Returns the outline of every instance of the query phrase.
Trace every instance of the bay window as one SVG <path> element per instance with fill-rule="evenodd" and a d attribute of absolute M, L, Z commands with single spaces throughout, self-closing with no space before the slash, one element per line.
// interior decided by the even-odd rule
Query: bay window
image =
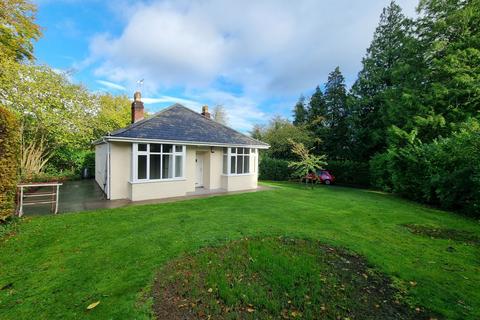
<path fill-rule="evenodd" d="M 255 172 L 255 167 L 256 149 L 235 147 L 237 148 L 223 148 L 223 174 L 228 175 L 235 175 L 250 174 Z"/>
<path fill-rule="evenodd" d="M 175 179 L 179 179 L 183 178 L 185 155 L 185 146 L 181 145 L 145 143 L 133 143 L 133 181 L 140 181 L 164 180 Z"/>

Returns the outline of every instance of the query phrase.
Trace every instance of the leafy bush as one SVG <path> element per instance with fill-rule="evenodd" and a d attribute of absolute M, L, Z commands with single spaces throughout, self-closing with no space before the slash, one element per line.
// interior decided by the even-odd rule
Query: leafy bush
<path fill-rule="evenodd" d="M 81 175 L 83 168 L 88 168 L 90 173 L 92 174 L 96 171 L 94 170 L 95 164 L 95 152 L 88 150 L 81 150 L 75 149 L 61 148 L 56 150 L 55 150 L 54 154 L 48 163 L 45 170 L 46 176 L 51 175 L 60 177 L 65 176 L 68 178 L 73 178 L 76 174 L 77 178 Z"/>
<path fill-rule="evenodd" d="M 263 157 L 259 164 L 259 179 L 264 180 L 270 180 L 281 181 L 288 180 L 291 176 L 293 171 L 288 165 L 289 161 L 267 157 Z"/>
<path fill-rule="evenodd" d="M 390 170 L 387 168 L 390 162 L 390 158 L 391 154 L 387 152 L 381 154 L 377 154 L 370 159 L 369 164 L 370 184 L 373 186 L 389 192 L 392 191 L 393 187 L 392 182 Z"/>
<path fill-rule="evenodd" d="M 438 139 L 428 144 L 423 144 L 417 141 L 400 148 L 391 148 L 385 153 L 374 157 L 370 162 L 370 169 L 374 185 L 386 190 L 391 190 L 411 199 L 440 206 L 445 209 L 457 210 L 470 215 L 480 217 L 480 123 L 476 120 L 471 120 L 450 137 Z"/>
<path fill-rule="evenodd" d="M 93 174 L 95 173 L 95 152 L 93 151 L 89 151 L 84 154 L 82 168 L 88 168 L 90 173 Z"/>
<path fill-rule="evenodd" d="M 17 170 L 18 166 L 20 147 L 20 139 L 19 124 L 15 115 L 10 111 L 4 107 L 0 106 L 0 221 L 4 221 L 7 217 L 11 216 L 14 211 L 15 203 L 16 185 L 18 181 L 18 174 Z"/>
<path fill-rule="evenodd" d="M 9 217 L 0 224 L 0 240 L 1 240 L 16 232 L 18 229 L 20 218 L 16 216 L 12 216 L 10 217 Z"/>
<path fill-rule="evenodd" d="M 26 176 L 22 177 L 22 182 L 48 182 L 59 181 L 74 180 L 79 178 L 79 174 L 77 172 L 73 171 L 66 170 L 62 171 L 57 171 L 54 169 L 52 170 L 47 170 L 46 172 L 42 172 L 37 174 L 33 174 Z"/>
<path fill-rule="evenodd" d="M 370 186 L 370 180 L 369 167 L 368 163 L 363 162 L 359 162 L 348 160 L 329 160 L 326 168 L 335 176 L 337 184 L 338 183 L 359 186 Z"/>

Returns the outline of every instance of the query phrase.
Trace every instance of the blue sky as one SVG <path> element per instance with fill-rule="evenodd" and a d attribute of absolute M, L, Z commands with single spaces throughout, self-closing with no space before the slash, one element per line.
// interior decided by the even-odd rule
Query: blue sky
<path fill-rule="evenodd" d="M 136 80 L 145 79 L 141 90 L 148 110 L 154 112 L 175 102 L 179 102 L 199 112 L 201 105 L 223 105 L 227 112 L 230 126 L 247 133 L 254 123 L 266 123 L 274 115 L 290 116 L 292 108 L 300 94 L 309 95 L 317 85 L 325 82 L 329 71 L 339 65 L 350 86 L 361 66 L 360 62 L 370 42 L 382 8 L 389 4 L 388 0 L 351 1 L 317 0 L 285 1 L 280 0 L 242 1 L 208 0 L 147 1 L 143 2 L 79 0 L 39 0 L 38 22 L 43 28 L 44 37 L 35 45 L 37 62 L 72 73 L 72 81 L 83 84 L 93 91 L 104 91 L 132 96 L 137 87 Z M 397 0 L 408 16 L 414 14 L 416 0 Z"/>

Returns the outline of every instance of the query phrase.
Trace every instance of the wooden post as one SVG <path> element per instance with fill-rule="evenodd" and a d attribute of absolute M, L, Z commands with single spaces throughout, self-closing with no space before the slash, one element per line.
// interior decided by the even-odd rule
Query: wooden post
<path fill-rule="evenodd" d="M 59 195 L 59 184 L 57 184 L 56 187 L 56 193 L 55 197 L 56 195 L 55 208 L 55 212 L 53 213 L 57 214 L 58 212 Z"/>

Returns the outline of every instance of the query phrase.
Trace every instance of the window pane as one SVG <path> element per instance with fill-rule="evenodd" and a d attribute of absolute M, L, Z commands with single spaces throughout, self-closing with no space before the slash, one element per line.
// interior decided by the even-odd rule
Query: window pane
<path fill-rule="evenodd" d="M 231 153 L 236 153 L 236 148 L 231 148 Z"/>
<path fill-rule="evenodd" d="M 175 156 L 175 177 L 182 177 L 183 175 L 183 163 L 182 158 L 184 157 L 180 155 L 176 155 L 178 156 Z"/>
<path fill-rule="evenodd" d="M 223 171 L 222 169 L 223 174 L 227 174 L 228 166 L 228 157 L 225 153 L 223 156 Z"/>
<path fill-rule="evenodd" d="M 150 156 L 150 179 L 160 179 L 160 159 L 161 159 L 159 154 L 153 154 L 151 155 Z"/>
<path fill-rule="evenodd" d="M 146 179 L 147 177 L 147 156 L 145 155 L 140 155 L 138 156 L 137 171 L 137 178 L 140 179 Z"/>
<path fill-rule="evenodd" d="M 180 146 L 176 145 L 175 147 L 175 151 L 178 152 L 182 152 L 183 150 L 183 146 Z"/>
<path fill-rule="evenodd" d="M 228 152 L 228 148 L 224 147 L 223 150 L 223 154 L 225 154 L 225 156 Z"/>
<path fill-rule="evenodd" d="M 237 154 L 243 154 L 243 148 L 237 148 Z"/>
<path fill-rule="evenodd" d="M 236 173 L 236 158 L 235 156 L 231 156 L 231 172 L 232 174 Z"/>
<path fill-rule="evenodd" d="M 160 152 L 161 144 L 150 144 L 150 152 Z"/>
<path fill-rule="evenodd" d="M 172 164 L 173 156 L 171 155 L 162 155 L 162 179 L 172 178 L 173 176 L 173 162 Z"/>
<path fill-rule="evenodd" d="M 250 165 L 249 167 L 250 161 L 250 156 L 248 155 L 244 157 L 244 173 L 250 173 Z"/>
<path fill-rule="evenodd" d="M 163 152 L 166 153 L 171 153 L 172 151 L 172 147 L 174 147 L 170 144 L 164 144 L 163 147 Z"/>
<path fill-rule="evenodd" d="M 241 156 L 237 156 L 237 174 L 242 174 L 243 172 L 243 158 L 245 157 Z"/>
<path fill-rule="evenodd" d="M 147 144 L 138 144 L 138 151 L 147 151 Z"/>

